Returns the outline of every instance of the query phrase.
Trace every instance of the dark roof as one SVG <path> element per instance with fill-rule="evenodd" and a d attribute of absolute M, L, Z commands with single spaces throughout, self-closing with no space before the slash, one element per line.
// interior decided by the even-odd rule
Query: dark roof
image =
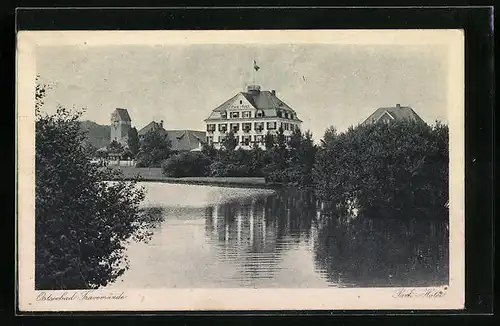
<path fill-rule="evenodd" d="M 262 91 L 258 91 L 240 92 L 235 95 L 217 107 L 211 112 L 217 112 L 226 111 L 233 100 L 241 94 L 245 97 L 254 108 L 259 110 L 263 110 L 266 117 L 277 117 L 277 110 L 281 109 L 296 113 L 294 110 L 270 91 Z"/>
<path fill-rule="evenodd" d="M 154 121 L 153 121 L 138 131 L 138 135 L 143 135 L 152 130 L 156 130 L 159 129 L 164 132 L 166 132 L 160 124 Z"/>
<path fill-rule="evenodd" d="M 383 115 L 387 113 L 390 117 L 397 121 L 405 120 L 409 120 L 421 122 L 425 123 L 423 119 L 410 107 L 404 106 L 398 106 L 394 107 L 383 107 L 378 109 L 367 118 L 362 124 L 365 124 L 377 122 Z"/>
<path fill-rule="evenodd" d="M 116 116 L 118 117 L 120 121 L 131 121 L 131 120 L 130 116 L 127 110 L 125 109 L 120 108 L 116 108 L 114 112 L 113 113 L 114 118 Z"/>
<path fill-rule="evenodd" d="M 199 143 L 206 143 L 206 133 L 202 131 L 188 130 L 165 130 L 158 122 L 152 121 L 138 132 L 139 136 L 142 136 L 148 132 L 152 130 L 159 130 L 164 133 L 166 133 L 168 139 L 170 140 L 172 149 L 178 151 L 186 151 L 194 149 L 199 147 Z"/>
<path fill-rule="evenodd" d="M 198 148 L 200 143 L 202 144 L 206 142 L 206 133 L 202 131 L 188 130 L 166 130 L 167 136 L 171 143 L 171 149 L 178 151 L 187 151 L 192 150 Z"/>

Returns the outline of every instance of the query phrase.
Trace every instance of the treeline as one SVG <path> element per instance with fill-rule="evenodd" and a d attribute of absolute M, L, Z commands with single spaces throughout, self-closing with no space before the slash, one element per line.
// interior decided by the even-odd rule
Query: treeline
<path fill-rule="evenodd" d="M 236 149 L 237 143 L 233 133 L 229 132 L 224 140 L 220 149 L 216 149 L 211 145 L 205 145 L 201 152 L 185 152 L 170 156 L 162 165 L 162 170 L 165 175 L 173 177 L 196 176 L 231 177 L 265 177 L 268 182 L 282 183 L 300 187 L 312 185 L 312 171 L 315 154 L 317 149 L 313 142 L 311 133 L 307 131 L 303 133 L 297 128 L 286 142 L 283 129 L 280 128 L 276 135 L 267 134 L 264 138 L 265 150 L 255 143 L 250 151 L 240 148 Z"/>
<path fill-rule="evenodd" d="M 447 217 L 449 170 L 448 127 L 438 122 L 433 126 L 411 121 L 403 121 L 392 123 L 379 123 L 352 127 L 340 134 L 330 133 L 317 153 L 313 173 L 315 192 L 318 198 L 326 202 L 334 203 L 335 207 L 345 210 L 358 209 L 359 213 L 378 216 Z"/>
<path fill-rule="evenodd" d="M 401 121 L 388 124 L 381 123 L 351 127 L 345 132 L 339 133 L 332 127 L 328 128 L 318 146 L 314 144 L 311 133 L 298 130 L 286 141 L 281 129 L 275 137 L 269 135 L 265 137 L 266 150 L 255 145 L 251 150 L 236 149 L 236 143 L 231 134 L 224 141 L 221 149 L 217 150 L 211 146 L 205 146 L 201 152 L 188 152 L 170 156 L 162 165 L 163 174 L 174 177 L 197 176 L 265 177 L 267 181 L 314 191 L 315 196 L 320 200 L 331 205 L 336 210 L 348 212 L 355 209 L 360 213 L 381 216 L 392 216 L 396 214 L 446 217 L 448 209 L 448 140 L 448 127 L 438 122 L 432 126 L 412 121 Z"/>

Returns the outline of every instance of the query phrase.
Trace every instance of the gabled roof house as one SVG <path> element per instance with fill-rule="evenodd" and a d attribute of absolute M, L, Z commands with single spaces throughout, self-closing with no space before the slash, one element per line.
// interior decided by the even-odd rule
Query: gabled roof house
<path fill-rule="evenodd" d="M 406 106 L 402 106 L 397 103 L 395 107 L 383 107 L 379 108 L 368 117 L 362 124 L 363 125 L 379 122 L 386 122 L 407 120 L 420 122 L 425 124 L 425 121 L 410 107 Z"/>
<path fill-rule="evenodd" d="M 148 132 L 152 130 L 156 130 L 162 133 L 166 134 L 171 143 L 171 149 L 175 151 L 193 151 L 200 150 L 202 146 L 206 141 L 206 137 L 205 132 L 192 130 L 165 130 L 163 127 L 163 121 L 158 122 L 152 121 L 138 132 L 139 137 L 142 138 Z"/>

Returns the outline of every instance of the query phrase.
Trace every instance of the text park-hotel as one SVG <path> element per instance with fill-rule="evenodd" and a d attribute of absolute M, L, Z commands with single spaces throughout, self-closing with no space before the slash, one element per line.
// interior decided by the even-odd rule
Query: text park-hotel
<path fill-rule="evenodd" d="M 268 91 L 261 91 L 260 86 L 256 85 L 249 85 L 246 92 L 240 92 L 213 110 L 208 118 L 204 120 L 206 122 L 207 142 L 217 148 L 220 148 L 222 142 L 227 135 L 229 129 L 233 131 L 238 142 L 238 147 L 245 149 L 250 149 L 256 142 L 260 147 L 264 147 L 264 137 L 267 132 L 276 135 L 279 128 L 283 127 L 285 138 L 288 139 L 295 128 L 300 128 L 302 122 L 297 116 L 296 112 L 285 103 L 278 98 L 274 90 Z"/>

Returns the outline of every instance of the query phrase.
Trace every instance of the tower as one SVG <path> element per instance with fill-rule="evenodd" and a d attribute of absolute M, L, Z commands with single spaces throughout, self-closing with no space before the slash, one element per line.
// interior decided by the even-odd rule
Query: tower
<path fill-rule="evenodd" d="M 111 134 L 110 141 L 116 141 L 127 147 L 128 133 L 131 128 L 131 119 L 127 109 L 117 108 L 112 112 L 111 117 Z"/>

